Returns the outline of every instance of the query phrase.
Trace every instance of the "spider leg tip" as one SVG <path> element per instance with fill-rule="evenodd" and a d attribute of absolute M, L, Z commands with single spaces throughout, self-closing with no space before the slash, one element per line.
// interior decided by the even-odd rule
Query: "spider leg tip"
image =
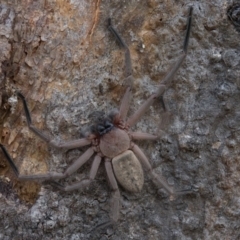
<path fill-rule="evenodd" d="M 108 21 L 108 26 L 111 27 L 112 25 L 112 20 L 109 16 Z"/>
<path fill-rule="evenodd" d="M 25 100 L 25 98 L 23 94 L 19 91 L 15 92 L 17 93 L 17 96 L 23 100 Z"/>

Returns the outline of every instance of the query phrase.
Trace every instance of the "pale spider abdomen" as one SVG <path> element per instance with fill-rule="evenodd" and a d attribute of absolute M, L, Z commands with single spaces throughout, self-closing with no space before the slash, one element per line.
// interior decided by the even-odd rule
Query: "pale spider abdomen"
<path fill-rule="evenodd" d="M 130 145 L 130 140 L 129 136 L 126 131 L 122 130 L 118 128 L 114 127 L 112 130 L 102 136 L 101 137 L 99 146 L 102 154 L 107 157 L 110 158 L 116 157 L 118 155 L 129 149 Z"/>
<path fill-rule="evenodd" d="M 142 189 L 144 181 L 144 176 L 142 167 L 139 161 L 136 157 L 132 151 L 128 150 L 117 156 L 112 159 L 112 163 L 115 175 L 119 183 L 127 190 L 131 192 L 138 192 Z"/>

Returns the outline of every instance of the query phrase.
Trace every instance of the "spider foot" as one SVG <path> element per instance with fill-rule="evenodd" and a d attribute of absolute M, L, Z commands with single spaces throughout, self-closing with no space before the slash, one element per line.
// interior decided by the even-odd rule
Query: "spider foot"
<path fill-rule="evenodd" d="M 199 191 L 198 190 L 196 187 L 192 186 L 190 187 L 185 189 L 179 190 L 174 193 L 177 195 L 182 195 L 195 194 Z"/>
<path fill-rule="evenodd" d="M 96 227 L 92 228 L 90 232 L 89 233 L 95 232 L 96 231 L 100 229 L 105 229 L 111 227 L 114 229 L 115 229 L 117 225 L 116 221 L 115 221 L 111 219 L 112 220 L 107 221 L 97 225 Z"/>
<path fill-rule="evenodd" d="M 50 180 L 48 181 L 44 181 L 43 184 L 48 184 L 52 186 L 53 187 L 55 187 L 59 189 L 59 190 L 63 190 L 64 192 L 64 185 L 63 185 L 56 181 Z"/>
<path fill-rule="evenodd" d="M 197 193 L 198 189 L 193 186 L 190 187 L 185 189 L 179 190 L 172 189 L 172 190 L 171 194 L 169 191 L 167 194 L 167 192 L 163 190 L 162 194 L 165 196 L 163 196 L 164 198 L 168 197 L 170 201 L 172 201 L 176 200 L 178 196 L 186 195 L 190 195 L 194 194 L 195 195 Z"/>

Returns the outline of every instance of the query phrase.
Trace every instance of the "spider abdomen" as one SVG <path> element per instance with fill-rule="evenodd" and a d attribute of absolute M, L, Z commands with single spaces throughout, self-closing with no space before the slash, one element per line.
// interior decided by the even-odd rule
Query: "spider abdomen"
<path fill-rule="evenodd" d="M 144 181 L 144 176 L 142 167 L 139 161 L 132 151 L 128 150 L 117 156 L 112 159 L 112 163 L 115 175 L 119 183 L 127 190 L 131 192 L 138 192 L 142 189 Z"/>
<path fill-rule="evenodd" d="M 128 149 L 129 149 L 130 145 L 130 140 L 129 136 L 127 132 L 121 129 L 115 127 L 109 132 L 103 135 L 100 140 L 99 146 L 102 154 L 107 157 L 110 158 L 112 158 L 122 153 Z"/>

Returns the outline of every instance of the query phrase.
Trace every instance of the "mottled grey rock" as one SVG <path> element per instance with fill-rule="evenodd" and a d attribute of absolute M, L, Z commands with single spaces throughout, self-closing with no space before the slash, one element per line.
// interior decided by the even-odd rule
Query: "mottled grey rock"
<path fill-rule="evenodd" d="M 0 126 L 1 142 L 8 150 L 22 173 L 41 173 L 52 170 L 61 172 L 84 152 L 85 148 L 66 151 L 53 149 L 37 138 L 28 130 L 21 103 L 17 99 L 15 93 L 19 89 L 25 96 L 29 105 L 34 124 L 56 140 L 78 139 L 82 129 L 91 124 L 89 115 L 97 111 L 109 112 L 113 108 L 118 108 L 124 91 L 123 52 L 107 29 L 107 19 L 111 17 L 113 23 L 127 43 L 131 51 L 134 81 L 133 98 L 130 108 L 130 113 L 134 112 L 154 91 L 169 68 L 178 58 L 181 53 L 186 26 L 186 18 L 190 4 L 194 9 L 192 30 L 189 45 L 188 56 L 175 77 L 172 86 L 163 94 L 166 107 L 171 113 L 172 119 L 164 128 L 165 136 L 155 142 L 138 142 L 156 170 L 164 176 L 178 190 L 193 190 L 192 194 L 180 195 L 171 201 L 165 193 L 157 190 L 146 174 L 142 193 L 133 194 L 121 189 L 122 203 L 120 218 L 116 226 L 96 227 L 109 221 L 110 190 L 104 169 L 101 165 L 94 183 L 85 192 L 76 191 L 67 193 L 60 191 L 48 184 L 18 182 L 0 152 L 0 225 L 0 239 L 8 240 L 23 239 L 151 239 L 239 239 L 240 193 L 239 185 L 240 173 L 239 163 L 240 147 L 240 50 L 239 33 L 236 29 L 238 2 L 233 0 L 227 1 L 218 0 L 208 1 L 163 1 L 159 0 L 135 1 L 30 1 L 21 2 L 2 0 L 0 6 L 0 103 Z M 156 134 L 163 111 L 162 103 L 159 99 L 136 125 L 135 129 Z M 90 170 L 91 159 L 74 175 L 59 183 L 70 184 L 86 177 Z M 230 19 L 226 12 L 229 8 L 234 9 L 234 18 Z"/>

